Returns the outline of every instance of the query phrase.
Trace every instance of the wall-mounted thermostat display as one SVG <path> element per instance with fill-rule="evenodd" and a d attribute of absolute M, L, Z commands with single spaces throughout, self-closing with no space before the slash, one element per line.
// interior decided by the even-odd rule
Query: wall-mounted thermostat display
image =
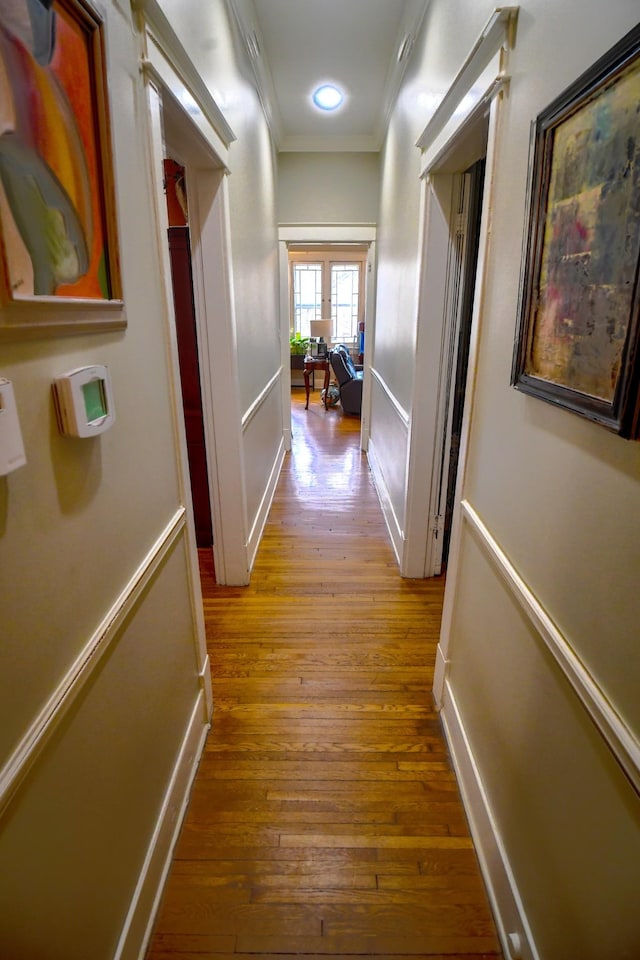
<path fill-rule="evenodd" d="M 94 365 L 76 369 L 63 376 L 56 379 L 53 384 L 53 392 L 59 429 L 63 435 L 83 438 L 95 436 L 107 430 L 115 422 L 115 411 L 111 383 L 108 368 L 103 365 Z"/>
<path fill-rule="evenodd" d="M 26 463 L 26 458 L 19 423 L 12 383 L 8 379 L 0 378 L 0 476 L 6 475 Z"/>

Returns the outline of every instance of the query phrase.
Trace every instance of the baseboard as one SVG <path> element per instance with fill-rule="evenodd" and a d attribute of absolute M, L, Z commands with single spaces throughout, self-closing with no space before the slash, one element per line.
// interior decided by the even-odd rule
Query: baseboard
<path fill-rule="evenodd" d="M 377 455 L 374 441 L 370 438 L 367 451 L 367 456 L 371 471 L 372 477 L 392 544 L 398 565 L 400 566 L 404 548 L 404 536 L 393 507 L 392 501 L 387 488 Z"/>
<path fill-rule="evenodd" d="M 450 685 L 445 681 L 440 714 L 475 846 L 505 958 L 515 957 L 519 960 L 540 960 L 527 919 L 525 911 L 478 771 Z M 513 952 L 509 938 L 516 936 L 519 941 L 519 952 Z"/>
<path fill-rule="evenodd" d="M 205 715 L 204 692 L 200 691 L 194 705 L 187 729 L 136 886 L 113 960 L 143 960 L 150 939 L 181 826 L 186 811 L 192 785 L 210 725 L 204 720 Z"/>

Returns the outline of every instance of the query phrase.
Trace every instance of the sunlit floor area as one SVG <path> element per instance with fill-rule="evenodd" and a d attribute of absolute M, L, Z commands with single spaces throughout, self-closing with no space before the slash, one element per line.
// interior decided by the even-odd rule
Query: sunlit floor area
<path fill-rule="evenodd" d="M 502 955 L 431 693 L 444 584 L 442 578 L 426 581 L 401 580 L 364 453 L 359 450 L 360 420 L 346 416 L 339 406 L 325 411 L 315 390 L 305 412 L 303 389 L 292 391 L 293 444 L 284 466 L 248 588 L 216 587 L 203 552 L 202 581 L 215 704 L 213 724 L 195 783 L 147 960 L 365 957 L 387 960 L 403 957 L 455 960 L 489 960 Z"/>

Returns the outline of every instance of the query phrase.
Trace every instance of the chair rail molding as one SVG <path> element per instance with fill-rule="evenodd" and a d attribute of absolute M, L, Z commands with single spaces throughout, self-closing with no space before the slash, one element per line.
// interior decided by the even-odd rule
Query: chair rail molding
<path fill-rule="evenodd" d="M 370 371 L 372 379 L 379 387 L 384 394 L 391 407 L 406 430 L 408 430 L 410 425 L 410 416 L 406 409 L 402 406 L 376 367 L 371 367 Z"/>
<path fill-rule="evenodd" d="M 464 499 L 461 504 L 462 521 L 473 530 L 482 548 L 492 561 L 495 568 L 553 657 L 636 792 L 640 795 L 640 744 L 632 730 L 617 712 L 596 680 L 573 650 L 570 643 L 534 594 L 469 502 Z M 446 644 L 444 636 L 440 643 L 443 658 L 446 665 Z"/>

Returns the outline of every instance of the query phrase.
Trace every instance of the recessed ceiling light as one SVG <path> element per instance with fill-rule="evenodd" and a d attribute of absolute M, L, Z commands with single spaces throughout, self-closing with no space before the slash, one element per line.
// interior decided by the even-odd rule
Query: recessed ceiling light
<path fill-rule="evenodd" d="M 312 96 L 314 104 L 320 109 L 326 111 L 331 111 L 336 109 L 342 104 L 344 97 L 342 92 L 336 87 L 330 84 L 324 84 L 315 90 Z"/>

